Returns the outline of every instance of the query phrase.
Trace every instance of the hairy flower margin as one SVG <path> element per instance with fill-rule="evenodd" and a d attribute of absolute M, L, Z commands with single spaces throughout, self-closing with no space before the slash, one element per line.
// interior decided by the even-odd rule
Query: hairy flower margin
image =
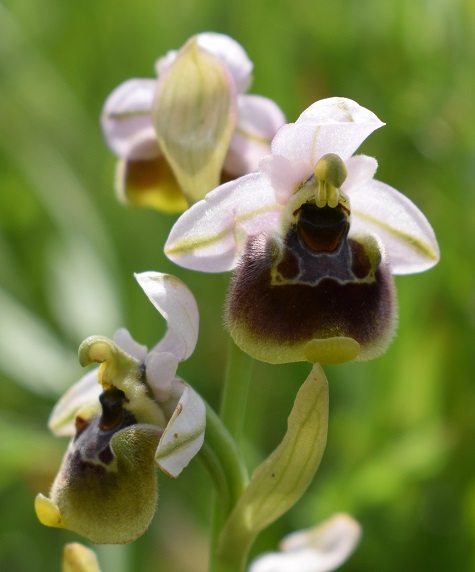
<path fill-rule="evenodd" d="M 353 154 L 366 137 L 383 124 L 373 113 L 348 98 L 329 98 L 315 103 L 302 113 L 297 121 L 282 127 L 271 142 L 271 154 L 261 160 L 258 171 L 222 185 L 184 213 L 173 227 L 164 250 L 171 260 L 186 268 L 208 272 L 219 272 L 236 269 L 227 299 L 227 321 L 230 333 L 239 347 L 257 359 L 274 363 L 305 361 L 328 363 L 372 359 L 385 351 L 393 336 L 397 321 L 397 307 L 392 274 L 406 274 L 423 271 L 435 265 L 439 258 L 439 249 L 433 230 L 424 215 L 410 200 L 393 188 L 373 178 L 377 165 L 375 158 Z"/>
<path fill-rule="evenodd" d="M 118 86 L 106 100 L 102 113 L 102 128 L 109 147 L 119 158 L 116 180 L 116 189 L 120 199 L 133 205 L 152 207 L 167 213 L 180 213 L 224 180 L 228 180 L 255 170 L 260 159 L 269 152 L 271 140 L 278 128 L 286 122 L 280 107 L 266 97 L 245 94 L 252 80 L 252 64 L 243 48 L 227 35 L 208 32 L 193 37 L 178 51 L 172 50 L 156 63 L 157 79 L 131 79 Z"/>
<path fill-rule="evenodd" d="M 194 352 L 198 334 L 198 310 L 192 294 L 181 281 L 170 275 L 153 272 L 136 273 L 136 279 L 152 303 L 167 321 L 168 328 L 165 337 L 150 350 L 134 341 L 127 330 L 121 329 L 115 334 L 115 342 L 101 336 L 92 336 L 83 342 L 79 351 L 80 362 L 84 366 L 94 362 L 101 364 L 75 384 L 53 409 L 48 425 L 56 436 L 73 436 L 48 498 L 40 494 L 36 497 L 35 508 L 40 521 L 45 525 L 70 529 L 97 543 L 124 543 L 133 541 L 147 529 L 156 508 L 157 494 L 155 464 L 169 476 L 177 477 L 201 448 L 204 440 L 206 411 L 204 403 L 192 388 L 175 375 L 178 364 Z"/>

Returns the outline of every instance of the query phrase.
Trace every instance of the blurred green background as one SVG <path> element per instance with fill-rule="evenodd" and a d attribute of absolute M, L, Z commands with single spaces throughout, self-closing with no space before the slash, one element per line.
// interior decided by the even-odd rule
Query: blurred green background
<path fill-rule="evenodd" d="M 197 296 L 202 319 L 201 335 L 195 355 L 180 367 L 180 373 L 217 407 L 227 342 L 222 332 L 222 304 L 229 276 L 196 274 L 174 266 L 161 251 L 174 219 L 151 211 L 127 209 L 113 196 L 114 159 L 103 142 L 98 120 L 104 100 L 113 88 L 130 77 L 153 77 L 155 59 L 199 31 L 216 30 L 231 35 L 244 46 L 255 65 L 252 92 L 275 98 L 291 122 L 313 101 L 328 96 L 348 96 L 376 113 L 388 125 L 371 136 L 360 149 L 379 160 L 378 178 L 406 193 L 426 214 L 436 231 L 443 255 L 439 266 L 424 274 L 397 278 L 400 308 L 399 334 L 385 356 L 371 363 L 326 367 L 331 393 L 331 414 L 328 446 L 320 470 L 304 500 L 260 537 L 253 552 L 275 549 L 279 539 L 291 530 L 313 525 L 336 511 L 350 511 L 363 525 L 364 539 L 344 571 L 475 570 L 475 390 L 474 385 L 475 323 L 475 3 L 471 0 L 335 0 L 327 3 L 316 0 L 243 0 L 231 4 L 217 0 L 146 0 L 119 3 L 112 0 L 0 0 L 0 571 L 41 572 L 59 570 L 62 544 L 79 538 L 68 532 L 41 527 L 33 511 L 34 495 L 47 492 L 67 443 L 48 434 L 45 422 L 58 395 L 82 374 L 76 356 L 78 344 L 89 334 L 112 335 L 117 326 L 126 325 L 138 341 L 152 345 L 164 331 L 164 324 L 134 281 L 133 271 L 158 270 L 178 274 Z M 199 572 L 206 569 L 210 484 L 200 465 L 194 462 L 177 482 L 160 475 L 160 503 L 152 526 L 145 536 L 129 547 L 99 548 L 104 572 Z M 295 393 L 309 371 L 308 364 L 275 366 L 256 363 L 243 444 L 250 467 L 255 465 L 280 441 Z"/>

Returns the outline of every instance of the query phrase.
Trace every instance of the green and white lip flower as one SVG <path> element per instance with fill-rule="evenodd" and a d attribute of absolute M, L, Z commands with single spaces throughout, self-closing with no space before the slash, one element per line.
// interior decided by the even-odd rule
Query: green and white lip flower
<path fill-rule="evenodd" d="M 270 143 L 278 128 L 285 124 L 285 117 L 279 107 L 267 97 L 246 94 L 252 79 L 252 64 L 243 48 L 235 41 L 226 35 L 208 32 L 193 37 L 178 51 L 170 51 L 156 63 L 157 79 L 131 79 L 118 86 L 106 100 L 102 113 L 102 128 L 109 147 L 119 158 L 116 186 L 119 197 L 130 204 L 155 208 L 166 213 L 178 213 L 204 197 L 206 193 L 221 182 L 254 171 L 260 159 L 270 151 Z"/>
<path fill-rule="evenodd" d="M 153 272 L 136 274 L 136 279 L 152 303 L 167 321 L 168 327 L 165 337 L 150 350 L 134 341 L 126 329 L 121 329 L 116 334 L 114 342 L 102 336 L 91 336 L 82 343 L 79 350 L 79 360 L 84 366 L 94 362 L 101 364 L 74 385 L 55 407 L 49 421 L 50 428 L 57 436 L 73 436 L 48 497 L 38 495 L 34 504 L 38 518 L 44 525 L 69 529 L 97 543 L 128 543 L 145 532 L 156 509 L 157 494 L 156 465 L 169 476 L 177 477 L 199 451 L 204 441 L 206 406 L 192 388 L 175 375 L 179 362 L 188 358 L 194 350 L 198 334 L 198 309 L 192 294 L 181 281 L 170 275 Z"/>
<path fill-rule="evenodd" d="M 257 359 L 273 363 L 300 361 L 327 363 L 372 359 L 385 351 L 393 337 L 397 321 L 397 305 L 392 274 L 406 274 L 423 271 L 435 265 L 439 258 L 438 244 L 429 222 L 410 200 L 393 188 L 373 178 L 377 165 L 375 158 L 353 154 L 366 137 L 383 124 L 373 113 L 348 98 L 329 98 L 315 103 L 302 113 L 298 120 L 279 129 L 271 144 L 272 153 L 261 160 L 258 171 L 222 185 L 210 193 L 181 216 L 172 229 L 164 250 L 171 260 L 186 268 L 208 272 L 235 271 L 227 298 L 226 319 L 229 330 L 238 347 Z"/>
<path fill-rule="evenodd" d="M 337 569 L 349 558 L 356 548 L 361 538 L 361 527 L 357 521 L 348 514 L 338 513 L 319 525 L 313 528 L 292 533 L 282 540 L 279 552 L 264 554 L 252 562 L 248 572 L 330 572 Z"/>

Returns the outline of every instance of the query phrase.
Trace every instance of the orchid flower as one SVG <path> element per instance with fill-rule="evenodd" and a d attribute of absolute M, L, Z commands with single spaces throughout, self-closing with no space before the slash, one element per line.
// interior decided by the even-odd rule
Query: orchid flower
<path fill-rule="evenodd" d="M 114 343 L 106 337 L 93 336 L 82 342 L 78 356 L 82 365 L 98 362 L 101 366 L 83 376 L 56 405 L 49 420 L 49 426 L 56 435 L 73 437 L 48 497 L 39 494 L 34 507 L 42 524 L 70 529 L 98 543 L 123 543 L 132 541 L 146 530 L 155 511 L 157 496 L 155 464 L 169 476 L 177 477 L 203 445 L 205 426 L 205 405 L 190 386 L 175 375 L 179 362 L 188 358 L 194 350 L 198 334 L 198 312 L 195 300 L 186 286 L 174 276 L 153 272 L 136 274 L 136 279 L 152 303 L 167 321 L 168 329 L 165 337 L 150 350 L 134 341 L 126 329 L 116 332 Z"/>
<path fill-rule="evenodd" d="M 410 200 L 393 188 L 373 178 L 377 165 L 375 158 L 353 154 L 366 137 L 383 124 L 373 113 L 349 99 L 331 98 L 316 102 L 303 112 L 295 123 L 285 125 L 278 131 L 271 144 L 272 153 L 261 160 L 258 171 L 220 186 L 183 214 L 172 229 L 165 247 L 166 256 L 183 267 L 208 272 L 219 272 L 236 269 L 227 299 L 226 319 L 229 330 L 237 345 L 253 357 L 273 363 L 304 361 L 327 363 L 372 359 L 385 351 L 394 335 L 397 319 L 396 297 L 392 274 L 406 274 L 427 270 L 439 260 L 439 247 L 428 220 Z"/>
<path fill-rule="evenodd" d="M 248 572 L 330 572 L 340 567 L 349 557 L 353 553 L 361 538 L 361 527 L 349 514 L 340 513 L 333 515 L 330 519 L 311 529 L 295 532 L 284 538 L 280 547 L 280 552 L 264 554 L 253 561 Z"/>
<path fill-rule="evenodd" d="M 118 86 L 106 100 L 102 114 L 102 127 L 108 145 L 119 158 L 116 185 L 119 198 L 136 206 L 146 206 L 170 213 L 182 212 L 187 206 L 199 200 L 222 180 L 228 180 L 255 170 L 260 159 L 270 151 L 270 142 L 276 131 L 285 121 L 282 111 L 273 101 L 265 97 L 245 94 L 251 82 L 252 63 L 242 47 L 228 36 L 215 33 L 202 33 L 192 38 L 178 51 L 171 51 L 156 63 L 158 79 L 131 79 Z"/>

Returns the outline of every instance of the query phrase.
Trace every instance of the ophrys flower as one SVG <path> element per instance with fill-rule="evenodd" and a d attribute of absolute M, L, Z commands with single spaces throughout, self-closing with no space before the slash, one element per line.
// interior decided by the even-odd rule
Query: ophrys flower
<path fill-rule="evenodd" d="M 169 258 L 184 267 L 209 272 L 218 272 L 236 269 L 228 296 L 226 315 L 230 333 L 241 348 L 258 359 L 275 363 L 306 360 L 324 363 L 371 359 L 385 351 L 393 336 L 397 320 L 397 308 L 392 274 L 404 274 L 426 270 L 438 262 L 439 251 L 434 232 L 424 215 L 410 200 L 393 188 L 373 178 L 378 163 L 371 157 L 353 154 L 368 135 L 383 124 L 373 113 L 349 99 L 331 98 L 315 103 L 302 113 L 296 123 L 283 126 L 272 141 L 272 154 L 262 159 L 258 171 L 220 186 L 182 215 L 171 231 L 165 250 Z"/>
<path fill-rule="evenodd" d="M 252 63 L 241 46 L 228 36 L 215 33 L 202 33 L 192 38 L 178 51 L 171 51 L 157 62 L 158 79 L 134 79 L 126 81 L 114 90 L 105 103 L 102 115 L 102 124 L 105 137 L 113 152 L 120 157 L 118 164 L 116 186 L 120 198 L 134 205 L 152 207 L 165 212 L 182 212 L 190 204 L 199 200 L 222 180 L 227 180 L 255 170 L 260 159 L 269 152 L 271 139 L 285 120 L 280 108 L 270 99 L 245 93 L 251 82 Z"/>
<path fill-rule="evenodd" d="M 146 530 L 155 511 L 157 498 L 156 465 L 169 476 L 177 477 L 203 445 L 205 426 L 205 405 L 193 389 L 175 375 L 178 363 L 190 356 L 196 344 L 198 332 L 198 310 L 192 294 L 183 283 L 173 276 L 151 272 L 136 275 L 137 280 L 153 304 L 168 322 L 168 329 L 164 338 L 150 351 L 133 340 L 126 329 L 118 330 L 114 342 L 102 336 L 91 336 L 80 345 L 79 356 L 82 366 L 96 361 L 100 366 L 84 376 L 58 403 L 52 413 L 49 424 L 54 434 L 73 436 L 59 472 L 52 486 L 49 498 L 38 495 L 35 506 L 39 518 L 43 524 L 70 529 L 98 543 L 123 543 L 132 541 Z"/>

